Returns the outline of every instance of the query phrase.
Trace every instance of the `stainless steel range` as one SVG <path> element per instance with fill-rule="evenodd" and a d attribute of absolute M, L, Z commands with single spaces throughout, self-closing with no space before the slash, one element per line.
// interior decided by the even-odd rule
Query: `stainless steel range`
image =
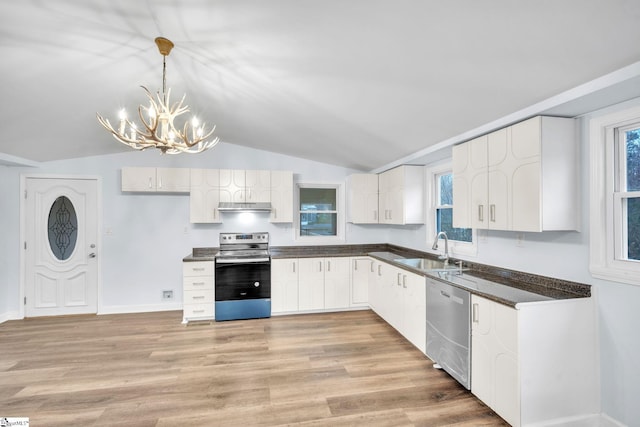
<path fill-rule="evenodd" d="M 266 231 L 259 233 L 220 233 L 219 240 L 219 252 L 215 258 L 215 320 L 220 321 L 271 317 L 271 259 L 268 249 L 269 235 Z"/>

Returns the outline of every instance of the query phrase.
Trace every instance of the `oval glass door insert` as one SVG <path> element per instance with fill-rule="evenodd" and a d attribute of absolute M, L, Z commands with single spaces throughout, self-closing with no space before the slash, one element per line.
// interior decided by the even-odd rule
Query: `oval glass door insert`
<path fill-rule="evenodd" d="M 73 252 L 77 241 L 77 217 L 76 212 L 72 203 L 66 196 L 61 196 L 56 199 L 51 208 L 48 217 L 48 238 L 50 247 L 55 257 L 59 260 L 65 260 L 69 258 Z"/>

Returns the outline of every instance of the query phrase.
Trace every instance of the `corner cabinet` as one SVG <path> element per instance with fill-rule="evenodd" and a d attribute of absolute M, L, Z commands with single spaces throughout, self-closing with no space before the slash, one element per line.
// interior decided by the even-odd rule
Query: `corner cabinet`
<path fill-rule="evenodd" d="M 135 192 L 161 192 L 184 193 L 189 193 L 190 189 L 190 172 L 188 168 L 164 168 L 142 167 L 124 167 L 121 171 L 121 190 Z"/>
<path fill-rule="evenodd" d="M 554 230 L 578 230 L 577 187 L 578 171 L 577 144 L 574 119 L 538 116 L 453 147 L 453 227 L 536 232 Z"/>
<path fill-rule="evenodd" d="M 347 177 L 347 222 L 358 224 L 376 224 L 379 222 L 378 213 L 378 174 L 354 174 Z"/>
<path fill-rule="evenodd" d="M 206 320 L 214 319 L 215 315 L 214 278 L 214 261 L 195 261 L 191 262 L 183 262 L 183 323 L 188 323 L 189 321 Z"/>
<path fill-rule="evenodd" d="M 388 224 L 404 225 L 409 224 L 424 224 L 424 166 L 404 165 L 384 172 L 379 175 L 378 215 L 379 223 Z"/>
<path fill-rule="evenodd" d="M 536 425 L 557 425 L 569 419 L 579 420 L 582 416 L 586 420 L 595 413 L 599 412 L 597 374 L 597 350 L 595 332 L 595 310 L 593 298 L 583 298 L 524 304 L 519 304 L 517 308 L 509 307 L 476 295 L 472 295 L 472 321 L 471 392 L 513 426 Z"/>

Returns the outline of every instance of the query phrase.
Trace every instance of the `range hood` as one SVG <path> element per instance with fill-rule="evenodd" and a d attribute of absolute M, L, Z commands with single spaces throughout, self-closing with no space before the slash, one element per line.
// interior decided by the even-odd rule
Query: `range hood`
<path fill-rule="evenodd" d="M 272 209 L 271 204 L 267 202 L 251 203 L 225 202 L 220 202 L 218 208 L 219 211 L 226 212 L 270 212 Z"/>

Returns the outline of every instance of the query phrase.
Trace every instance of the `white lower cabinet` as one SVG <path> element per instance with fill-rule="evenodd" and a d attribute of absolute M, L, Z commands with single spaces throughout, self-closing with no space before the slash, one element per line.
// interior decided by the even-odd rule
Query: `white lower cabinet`
<path fill-rule="evenodd" d="M 516 309 L 472 294 L 472 329 L 471 390 L 475 395 L 513 426 L 544 425 L 559 425 L 568 420 L 585 421 L 598 412 L 597 351 L 595 332 L 595 311 L 593 298 L 583 298 L 524 304 L 519 304 Z"/>
<path fill-rule="evenodd" d="M 426 348 L 426 281 L 425 277 L 391 265 L 387 263 L 375 260 L 369 278 L 369 298 L 371 308 L 381 317 L 425 354 Z"/>
<path fill-rule="evenodd" d="M 517 326 L 517 311 L 511 308 L 472 294 L 472 359 L 471 380 L 472 392 L 481 400 L 512 425 L 519 425 L 520 402 L 518 381 Z"/>
<path fill-rule="evenodd" d="M 272 276 L 271 285 L 271 293 L 272 313 L 278 313 L 297 312 L 299 309 L 298 299 L 299 301 L 298 282 L 298 259 L 273 259 L 271 263 L 271 272 Z"/>
<path fill-rule="evenodd" d="M 215 315 L 214 310 L 215 303 L 214 288 L 214 261 L 195 261 L 193 262 L 183 262 L 183 323 L 196 320 L 207 320 L 214 319 Z"/>
<path fill-rule="evenodd" d="M 370 268 L 370 258 L 361 256 L 358 263 L 354 263 L 351 257 L 314 257 L 312 258 L 289 258 L 273 259 L 271 267 L 272 313 L 290 313 L 323 310 L 329 311 L 347 309 L 354 307 L 367 307 L 368 281 L 368 272 Z M 364 282 L 359 280 L 356 291 L 353 287 L 351 268 L 356 264 L 360 272 L 367 273 Z"/>
<path fill-rule="evenodd" d="M 350 290 L 349 257 L 333 257 L 331 258 L 302 258 L 298 259 L 299 271 L 299 307 L 300 311 L 349 308 Z"/>

